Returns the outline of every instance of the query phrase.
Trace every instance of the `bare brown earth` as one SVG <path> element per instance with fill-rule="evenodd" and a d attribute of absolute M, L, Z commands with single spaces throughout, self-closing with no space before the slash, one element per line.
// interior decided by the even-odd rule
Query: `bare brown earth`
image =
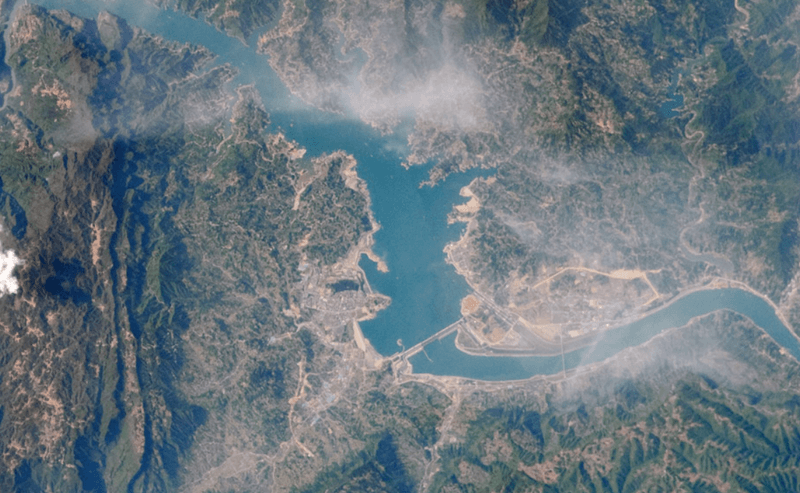
<path fill-rule="evenodd" d="M 480 306 L 480 302 L 472 295 L 468 295 L 462 300 L 461 305 L 461 312 L 463 316 L 469 315 L 477 311 Z"/>

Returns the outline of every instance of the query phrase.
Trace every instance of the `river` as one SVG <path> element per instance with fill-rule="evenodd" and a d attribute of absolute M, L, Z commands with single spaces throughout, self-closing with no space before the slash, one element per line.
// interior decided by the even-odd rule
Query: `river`
<path fill-rule="evenodd" d="M 81 16 L 95 18 L 99 11 L 105 9 L 148 31 L 170 40 L 202 45 L 218 55 L 217 63 L 229 63 L 241 72 L 234 84 L 253 84 L 260 93 L 274 126 L 304 147 L 311 156 L 340 149 L 352 154 L 358 162 L 357 172 L 366 181 L 372 198 L 374 213 L 382 228 L 375 235 L 374 251 L 386 261 L 391 272 L 380 273 L 372 262 L 364 258 L 361 264 L 373 289 L 392 298 L 392 304 L 375 318 L 362 324 L 363 333 L 380 354 L 390 355 L 405 347 L 411 347 L 460 318 L 460 299 L 468 293 L 468 285 L 445 260 L 443 249 L 447 243 L 456 240 L 463 230 L 463 225 L 447 225 L 446 217 L 454 203 L 465 201 L 458 193 L 477 173 L 452 176 L 434 188 L 418 186 L 427 177 L 425 166 L 404 170 L 400 165 L 406 149 L 406 136 L 402 130 L 385 137 L 351 116 L 337 116 L 312 109 L 291 96 L 267 63 L 267 58 L 254 52 L 255 38 L 247 46 L 225 35 L 206 23 L 175 12 L 158 9 L 144 2 L 48 1 L 34 2 L 49 8 L 62 8 Z M 729 309 L 747 316 L 800 361 L 800 345 L 797 338 L 782 324 L 769 303 L 755 295 L 739 289 L 695 291 L 637 322 L 608 331 L 592 346 L 554 357 L 487 357 L 467 355 L 454 347 L 455 334 L 426 346 L 425 351 L 411 358 L 415 372 L 457 376 L 485 380 L 513 380 L 553 374 L 609 358 L 625 348 L 642 344 L 666 330 L 685 325 L 690 319 L 722 309 Z M 668 117 L 675 108 L 665 105 L 663 110 Z"/>
<path fill-rule="evenodd" d="M 746 316 L 767 333 L 796 359 L 800 361 L 800 341 L 781 321 L 770 304 L 758 296 L 741 289 L 730 288 L 694 291 L 642 319 L 627 325 L 608 330 L 588 347 L 565 353 L 562 361 L 562 355 L 546 357 L 500 357 L 467 355 L 454 347 L 455 334 L 425 346 L 425 352 L 414 355 L 410 360 L 416 372 L 458 376 L 482 380 L 516 380 L 529 378 L 536 375 L 554 375 L 560 372 L 605 360 L 626 348 L 643 344 L 664 331 L 686 325 L 691 319 L 720 310 L 727 309 Z"/>

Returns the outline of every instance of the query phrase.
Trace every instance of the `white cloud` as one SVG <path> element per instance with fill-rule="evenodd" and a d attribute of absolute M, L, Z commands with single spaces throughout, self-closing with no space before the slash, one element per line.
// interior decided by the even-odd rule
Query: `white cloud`
<path fill-rule="evenodd" d="M 17 266 L 22 265 L 22 261 L 13 250 L 3 250 L 1 242 L 0 244 L 0 297 L 9 294 L 15 294 L 19 289 L 19 283 L 12 273 Z M 0 226 L 0 231 L 2 231 L 2 226 Z"/>
<path fill-rule="evenodd" d="M 477 81 L 453 65 L 447 64 L 438 70 L 429 73 L 423 78 L 415 80 L 399 90 L 385 93 L 384 88 L 371 86 L 360 82 L 352 86 L 345 98 L 353 112 L 365 121 L 374 124 L 396 123 L 403 115 L 413 115 L 419 120 L 426 121 L 445 128 L 474 129 L 485 125 L 485 113 L 482 103 L 482 93 L 480 85 Z"/>

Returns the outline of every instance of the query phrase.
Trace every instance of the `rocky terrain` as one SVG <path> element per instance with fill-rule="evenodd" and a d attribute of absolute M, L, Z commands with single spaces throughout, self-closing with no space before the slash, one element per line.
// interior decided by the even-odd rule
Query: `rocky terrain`
<path fill-rule="evenodd" d="M 370 350 L 357 325 L 388 303 L 366 285 L 357 263 L 377 226 L 354 160 L 342 151 L 306 158 L 302 142 L 293 142 L 269 125 L 270 101 L 261 101 L 255 89 L 231 85 L 235 72 L 204 48 L 167 42 L 105 12 L 93 20 L 31 6 L 0 2 L 0 13 L 9 19 L 2 36 L 0 135 L 0 275 L 6 287 L 0 299 L 0 490 L 5 491 L 786 491 L 798 488 L 798 364 L 750 321 L 729 313 L 712 314 L 569 376 L 498 384 L 408 374 Z M 455 211 L 454 218 L 468 223 L 464 237 L 448 254 L 476 291 L 500 308 L 543 318 L 550 307 L 591 295 L 598 299 L 567 317 L 597 318 L 606 299 L 625 297 L 627 316 L 664 302 L 688 288 L 724 281 L 741 283 L 771 299 L 796 332 L 799 309 L 797 242 L 800 149 L 798 7 L 792 2 L 467 2 L 285 2 L 180 2 L 165 4 L 203 17 L 242 40 L 265 28 L 257 44 L 293 93 L 320 108 L 363 120 L 388 133 L 410 124 L 408 166 L 432 161 L 431 184 L 474 166 L 496 170 L 468 187 L 473 203 Z"/>
<path fill-rule="evenodd" d="M 357 117 L 387 132 L 409 126 L 409 166 L 431 162 L 430 184 L 475 166 L 497 170 L 490 179 L 477 179 L 468 190 L 479 206 L 457 218 L 469 223 L 465 237 L 449 258 L 473 286 L 504 309 L 524 317 L 536 331 L 569 318 L 580 327 L 627 320 L 664 303 L 685 291 L 725 281 L 748 287 L 779 305 L 786 316 L 796 311 L 798 173 L 800 126 L 797 74 L 800 70 L 798 10 L 792 2 L 733 4 L 714 2 L 549 2 L 542 0 L 511 2 L 393 2 L 365 5 L 347 0 L 309 3 L 285 2 L 278 24 L 259 38 L 259 49 L 270 56 L 270 63 L 293 92 L 316 107 Z M 534 288 L 556 275 L 578 269 L 598 274 L 580 285 Z M 647 272 L 615 284 L 613 272 Z M 553 313 L 569 307 L 563 318 Z"/>

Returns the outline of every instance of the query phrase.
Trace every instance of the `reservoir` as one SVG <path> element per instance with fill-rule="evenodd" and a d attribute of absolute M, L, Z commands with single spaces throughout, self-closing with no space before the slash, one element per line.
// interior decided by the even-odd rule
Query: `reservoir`
<path fill-rule="evenodd" d="M 343 116 L 322 112 L 308 106 L 292 96 L 268 64 L 268 58 L 255 52 L 256 36 L 249 40 L 249 46 L 218 31 L 210 25 L 177 12 L 159 9 L 146 2 L 119 2 L 109 6 L 101 1 L 43 0 L 34 2 L 49 9 L 64 9 L 83 17 L 95 19 L 100 11 L 107 10 L 124 19 L 130 24 L 173 41 L 202 45 L 218 56 L 216 63 L 229 63 L 240 72 L 233 84 L 254 84 L 261 96 L 273 126 L 306 149 L 308 157 L 342 149 L 356 158 L 358 175 L 366 181 L 372 200 L 373 212 L 381 227 L 374 237 L 374 250 L 388 265 L 390 273 L 379 273 L 376 265 L 364 256 L 360 263 L 373 290 L 393 298 L 391 305 L 375 319 L 360 323 L 364 334 L 379 353 L 387 356 L 402 350 L 397 341 L 409 348 L 460 318 L 460 301 L 468 292 L 468 285 L 445 260 L 443 249 L 447 243 L 457 240 L 464 225 L 448 225 L 446 219 L 454 203 L 466 201 L 459 194 L 461 188 L 478 176 L 477 172 L 455 175 L 433 188 L 419 185 L 428 178 L 426 166 L 416 166 L 407 170 L 400 165 L 407 151 L 406 122 L 392 135 L 384 136 L 353 116 Z"/>
<path fill-rule="evenodd" d="M 310 156 L 341 149 L 356 157 L 358 174 L 366 181 L 371 195 L 374 213 L 382 229 L 375 234 L 375 252 L 385 260 L 390 270 L 387 274 L 378 272 L 375 264 L 365 258 L 360 263 L 373 289 L 392 298 L 392 304 L 374 319 L 361 323 L 364 334 L 379 353 L 387 356 L 412 346 L 454 322 L 460 317 L 460 299 L 468 293 L 468 285 L 445 260 L 444 245 L 459 238 L 464 226 L 447 224 L 446 217 L 454 204 L 465 201 L 457 192 L 478 173 L 454 175 L 434 188 L 418 186 L 428 177 L 425 166 L 405 170 L 399 165 L 407 151 L 404 131 L 385 137 L 353 117 L 332 115 L 312 109 L 291 96 L 267 63 L 267 58 L 254 52 L 255 39 L 251 39 L 249 47 L 225 35 L 206 23 L 175 12 L 158 9 L 145 2 L 115 2 L 109 5 L 101 1 L 48 0 L 35 2 L 45 7 L 65 9 L 84 17 L 95 18 L 100 10 L 106 9 L 139 27 L 170 40 L 203 45 L 218 56 L 217 63 L 229 63 L 241 72 L 234 84 L 253 84 L 260 93 L 273 125 L 308 150 Z M 722 309 L 732 310 L 748 317 L 800 361 L 800 345 L 797 338 L 781 322 L 770 305 L 756 295 L 737 289 L 694 291 L 637 322 L 608 331 L 591 346 L 554 357 L 484 357 L 465 354 L 454 346 L 455 334 L 426 346 L 425 351 L 410 358 L 415 372 L 457 376 L 485 380 L 517 380 L 539 375 L 549 375 L 606 359 L 626 348 L 642 344 L 668 329 L 685 325 L 693 318 Z M 676 97 L 672 106 L 666 104 L 663 110 L 667 118 L 681 102 Z"/>
<path fill-rule="evenodd" d="M 677 92 L 677 88 L 680 78 L 683 74 L 683 72 L 679 71 L 673 77 L 668 90 L 667 99 L 659 108 L 659 114 L 666 119 L 681 115 L 680 112 L 676 110 L 684 105 L 684 99 L 683 95 Z"/>

